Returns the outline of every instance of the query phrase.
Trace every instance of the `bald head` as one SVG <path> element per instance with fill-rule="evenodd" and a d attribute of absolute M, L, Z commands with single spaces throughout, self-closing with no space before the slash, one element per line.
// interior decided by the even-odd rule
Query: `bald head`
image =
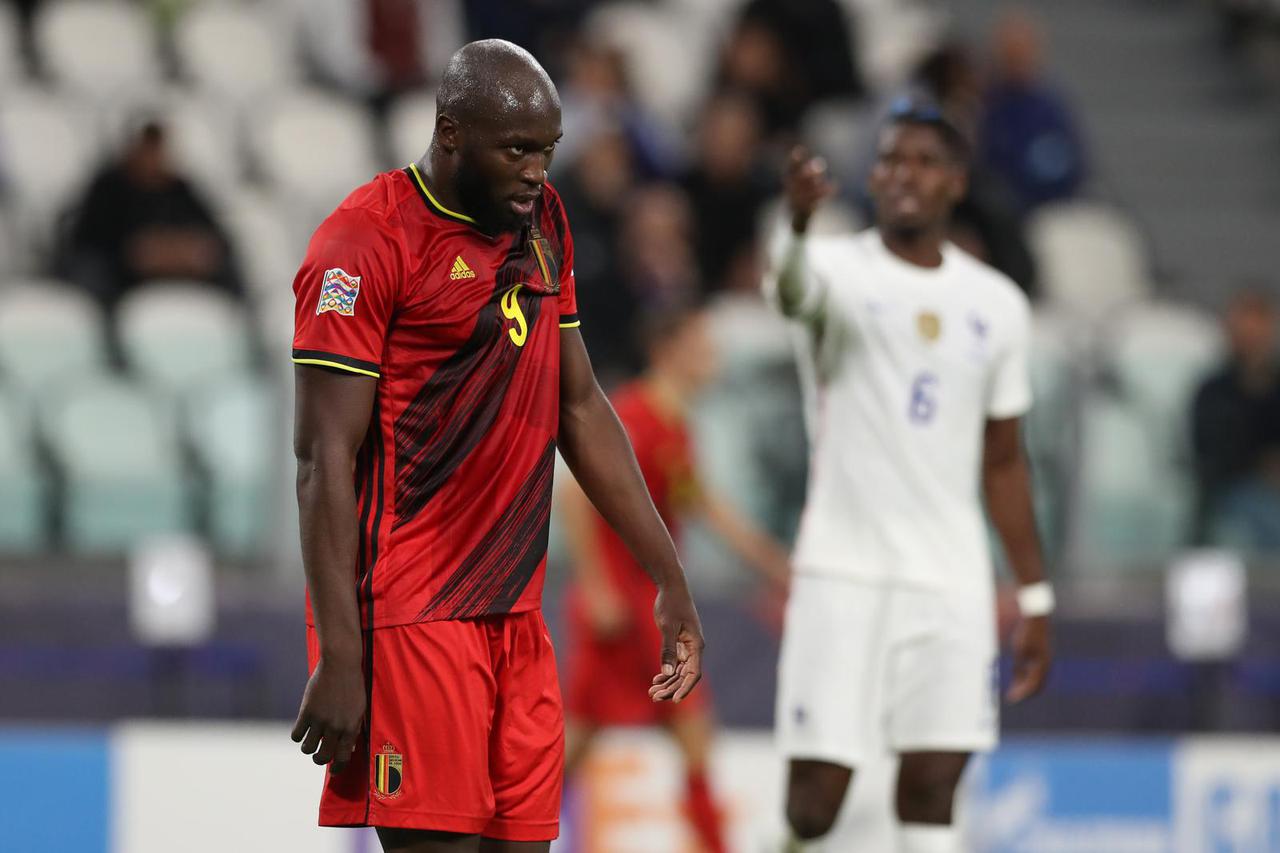
<path fill-rule="evenodd" d="M 437 92 L 437 112 L 466 124 L 488 119 L 500 119 L 523 112 L 558 111 L 560 105 L 557 91 L 547 72 L 527 50 L 511 42 L 498 39 L 488 39 L 468 43 L 453 54 L 444 71 Z"/>

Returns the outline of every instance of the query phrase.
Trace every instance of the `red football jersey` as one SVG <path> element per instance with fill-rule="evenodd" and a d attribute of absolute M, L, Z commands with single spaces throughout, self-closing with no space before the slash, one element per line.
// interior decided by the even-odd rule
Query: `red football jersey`
<path fill-rule="evenodd" d="M 358 455 L 355 476 L 360 542 L 355 578 L 365 628 L 533 610 L 541 606 L 559 409 L 560 328 L 577 326 L 572 242 L 560 198 L 548 184 L 522 232 L 487 236 L 468 217 L 441 206 L 413 166 L 381 175 L 353 192 L 316 230 L 293 286 L 296 297 L 293 361 L 376 377 L 376 399 L 369 431 Z"/>
<path fill-rule="evenodd" d="M 679 534 L 679 517 L 697 497 L 700 488 L 695 471 L 693 447 L 686 422 L 657 407 L 644 381 L 637 381 L 624 386 L 612 395 L 611 401 L 631 441 L 640 469 L 657 510 L 674 538 Z M 649 609 L 652 605 L 655 591 L 652 582 L 621 539 L 603 518 L 596 514 L 594 521 L 596 539 L 615 587 Z"/>

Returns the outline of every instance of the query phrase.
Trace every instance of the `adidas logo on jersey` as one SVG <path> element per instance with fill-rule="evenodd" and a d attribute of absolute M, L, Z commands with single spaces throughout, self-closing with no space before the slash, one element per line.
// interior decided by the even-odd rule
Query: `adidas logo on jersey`
<path fill-rule="evenodd" d="M 472 279 L 476 277 L 476 273 L 467 265 L 459 254 L 454 261 L 450 274 L 450 279 L 455 281 L 465 279 Z"/>

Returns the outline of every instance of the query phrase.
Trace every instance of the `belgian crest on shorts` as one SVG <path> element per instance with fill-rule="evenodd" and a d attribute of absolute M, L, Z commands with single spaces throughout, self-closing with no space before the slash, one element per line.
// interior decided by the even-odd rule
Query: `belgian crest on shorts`
<path fill-rule="evenodd" d="M 374 791 L 382 797 L 393 797 L 398 795 L 401 789 L 404 775 L 403 762 L 403 755 L 397 751 L 395 746 L 389 742 L 384 744 L 381 751 L 375 754 L 374 769 Z"/>
<path fill-rule="evenodd" d="M 354 316 L 361 281 L 361 277 L 351 275 L 340 268 L 333 268 L 324 272 L 320 297 L 316 310 L 317 316 L 332 310 L 343 316 Z"/>

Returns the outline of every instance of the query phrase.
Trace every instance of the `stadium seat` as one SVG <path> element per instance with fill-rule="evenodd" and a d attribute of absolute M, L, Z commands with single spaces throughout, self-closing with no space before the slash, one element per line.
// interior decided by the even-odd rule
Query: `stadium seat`
<path fill-rule="evenodd" d="M 1028 236 L 1040 266 L 1043 289 L 1046 300 L 1089 320 L 1101 319 L 1118 306 L 1137 301 L 1150 294 L 1151 280 L 1144 240 L 1135 225 L 1119 212 L 1105 205 L 1081 201 L 1051 205 L 1035 213 L 1028 222 Z"/>
<path fill-rule="evenodd" d="M 118 377 L 100 375 L 48 389 L 40 409 L 43 431 L 64 486 L 62 529 L 68 549 L 81 553 L 120 553 L 146 537 L 189 529 L 191 517 L 187 488 L 177 450 L 173 417 L 169 410 L 141 385 Z"/>
<path fill-rule="evenodd" d="M 21 261 L 29 266 L 38 250 L 47 247 L 55 217 L 67 204 L 73 191 L 78 189 L 86 179 L 98 156 L 98 140 L 95 126 L 84 118 L 73 101 L 56 93 L 34 88 L 23 88 L 4 93 L 0 100 L 0 161 L 7 190 L 13 203 L 15 233 L 28 256 Z"/>
<path fill-rule="evenodd" d="M 268 108 L 251 130 L 252 149 L 260 170 L 277 189 L 299 205 L 314 225 L 356 187 L 370 180 L 380 170 L 375 152 L 372 122 L 367 112 L 358 105 L 323 92 L 300 90 L 282 97 Z"/>
<path fill-rule="evenodd" d="M 36 464 L 31 419 L 21 402 L 23 396 L 0 386 L 0 553 L 28 553 L 40 550 L 47 544 L 46 485 Z"/>
<path fill-rule="evenodd" d="M 263 378 L 247 374 L 233 374 L 213 384 L 198 386 L 190 396 L 185 411 L 185 432 L 196 458 L 207 475 L 210 486 L 208 506 L 210 532 L 214 546 L 221 552 L 241 556 L 250 554 L 264 545 L 273 508 L 273 484 L 280 482 L 281 468 L 274 456 L 285 415 L 279 396 Z"/>
<path fill-rule="evenodd" d="M 174 163 L 185 175 L 191 178 L 204 190 L 217 197 L 225 197 L 244 177 L 240 139 L 232 111 L 211 99 L 185 91 L 169 93 L 160 103 L 156 112 L 169 131 Z"/>
<path fill-rule="evenodd" d="M 0 90 L 8 89 L 26 78 L 26 72 L 20 48 L 20 28 L 14 3 L 0 4 Z"/>
<path fill-rule="evenodd" d="M 1080 470 L 1079 531 L 1085 570 L 1147 565 L 1161 561 L 1184 544 L 1189 528 L 1192 500 L 1189 482 L 1175 469 L 1156 457 L 1145 420 L 1130 404 L 1109 396 L 1093 395 L 1084 403 Z"/>
<path fill-rule="evenodd" d="M 434 132 L 436 112 L 434 91 L 429 91 L 421 94 L 406 95 L 397 99 L 391 107 L 388 117 L 389 143 L 395 166 L 402 166 L 415 161 L 427 150 Z"/>
<path fill-rule="evenodd" d="M 250 291 L 260 303 L 281 297 L 292 301 L 291 285 L 306 248 L 305 238 L 294 229 L 277 204 L 265 194 L 251 190 L 242 190 L 228 197 L 222 220 L 230 235 Z"/>
<path fill-rule="evenodd" d="M 281 44 L 281 33 L 287 31 L 283 25 L 271 17 L 268 4 L 205 1 L 196 4 L 179 18 L 175 27 L 174 40 L 182 70 L 198 87 L 213 95 L 244 105 L 250 100 L 272 94 L 291 85 L 296 77 L 290 44 Z"/>
<path fill-rule="evenodd" d="M 98 304 L 82 292 L 60 282 L 49 280 L 29 280 L 17 283 L 7 289 L 0 305 L 0 372 L 11 385 L 29 391 L 37 391 L 48 383 L 65 377 L 94 373 L 102 369 L 107 357 L 105 322 Z"/>
<path fill-rule="evenodd" d="M 1133 403 L 1144 420 L 1153 444 L 1159 444 L 1169 462 L 1186 459 L 1186 444 L 1191 402 L 1199 383 L 1224 356 L 1224 342 L 1218 324 L 1212 315 L 1191 306 L 1167 302 L 1150 302 L 1132 306 L 1107 326 L 1103 344 L 1105 367 L 1118 384 L 1121 393 Z"/>
<path fill-rule="evenodd" d="M 120 342 L 127 365 L 137 374 L 172 392 L 181 392 L 192 384 L 214 381 L 224 374 L 245 370 L 251 362 L 251 337 L 244 310 L 230 295 L 209 286 L 194 282 L 154 282 L 128 294 L 118 308 L 117 319 Z"/>
<path fill-rule="evenodd" d="M 141 5 L 120 0 L 55 0 L 38 6 L 34 27 L 36 46 L 45 68 L 56 81 L 77 93 L 96 97 L 122 95 L 157 86 L 160 79 L 155 30 Z"/>

